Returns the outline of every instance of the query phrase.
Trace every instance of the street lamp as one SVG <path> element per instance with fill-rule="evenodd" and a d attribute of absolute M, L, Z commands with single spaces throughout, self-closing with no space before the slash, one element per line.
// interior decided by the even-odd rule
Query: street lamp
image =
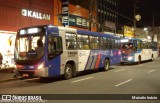
<path fill-rule="evenodd" d="M 147 28 L 144 28 L 144 31 L 147 31 Z"/>
<path fill-rule="evenodd" d="M 142 20 L 141 19 L 141 15 L 137 14 L 136 16 L 135 14 L 135 19 L 138 21 Z"/>

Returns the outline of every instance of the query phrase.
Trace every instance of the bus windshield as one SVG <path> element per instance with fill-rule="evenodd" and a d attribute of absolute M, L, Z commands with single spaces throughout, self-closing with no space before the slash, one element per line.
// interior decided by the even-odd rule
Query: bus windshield
<path fill-rule="evenodd" d="M 133 49 L 133 43 L 126 43 L 122 44 L 122 49 L 125 50 Z"/>
<path fill-rule="evenodd" d="M 34 35 L 36 36 L 21 36 L 17 37 L 15 44 L 15 59 L 18 60 L 36 60 L 40 58 L 44 55 L 44 50 L 45 36 L 43 35 L 44 36 L 40 35 L 42 36 Z"/>

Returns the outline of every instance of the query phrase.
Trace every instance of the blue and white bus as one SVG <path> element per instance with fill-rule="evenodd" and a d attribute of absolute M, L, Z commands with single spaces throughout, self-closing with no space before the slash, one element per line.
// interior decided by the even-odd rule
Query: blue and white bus
<path fill-rule="evenodd" d="M 51 77 L 56 76 L 64 75 L 65 79 L 69 79 L 76 75 L 77 72 L 86 70 L 97 69 L 102 67 L 105 69 L 103 70 L 108 70 L 110 65 L 114 65 L 115 64 L 120 63 L 121 59 L 120 38 L 117 37 L 112 35 L 104 34 L 82 30 L 79 30 L 71 28 L 61 27 L 49 25 L 45 25 L 43 26 L 38 26 L 23 28 L 19 30 L 18 29 L 15 45 L 15 50 L 14 57 L 16 65 L 16 70 L 20 75 L 25 76 Z"/>
<path fill-rule="evenodd" d="M 153 60 L 158 56 L 157 43 L 150 40 L 144 39 L 143 40 L 138 38 L 133 38 L 131 39 L 122 39 L 121 41 L 122 55 L 122 59 L 121 64 L 126 63 L 132 63 L 137 62 L 139 64 L 142 62 L 140 61 Z"/>

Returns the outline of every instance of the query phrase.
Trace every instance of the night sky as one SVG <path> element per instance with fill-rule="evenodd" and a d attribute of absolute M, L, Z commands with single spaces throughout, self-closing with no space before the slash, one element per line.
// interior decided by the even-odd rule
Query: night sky
<path fill-rule="evenodd" d="M 152 26 L 153 22 L 153 16 L 154 18 L 154 26 L 160 26 L 160 0 L 136 0 L 136 14 L 140 14 L 141 16 L 141 20 L 137 23 L 137 27 L 139 27 Z M 134 16 L 134 8 L 133 10 L 134 4 L 134 0 L 118 0 L 119 6 L 118 12 L 123 15 L 129 18 L 133 19 L 134 18 L 133 14 Z M 119 25 L 121 25 L 125 24 L 129 26 L 133 26 L 133 20 L 130 20 L 119 15 L 119 23 L 120 21 Z"/>

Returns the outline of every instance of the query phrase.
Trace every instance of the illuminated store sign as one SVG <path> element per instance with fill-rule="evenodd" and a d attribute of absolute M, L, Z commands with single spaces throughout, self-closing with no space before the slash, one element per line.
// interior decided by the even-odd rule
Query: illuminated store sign
<path fill-rule="evenodd" d="M 21 15 L 28 17 L 39 19 L 46 20 L 50 20 L 50 15 L 48 14 L 46 14 L 38 12 L 25 9 L 22 9 L 21 11 Z"/>
<path fill-rule="evenodd" d="M 89 28 L 89 20 L 85 18 L 78 16 L 69 14 L 69 24 L 70 26 L 74 26 L 84 28 Z"/>
<path fill-rule="evenodd" d="M 69 7 L 68 8 L 69 2 L 69 0 L 62 0 L 62 24 L 67 27 L 69 26 L 69 15 L 68 11 Z"/>

